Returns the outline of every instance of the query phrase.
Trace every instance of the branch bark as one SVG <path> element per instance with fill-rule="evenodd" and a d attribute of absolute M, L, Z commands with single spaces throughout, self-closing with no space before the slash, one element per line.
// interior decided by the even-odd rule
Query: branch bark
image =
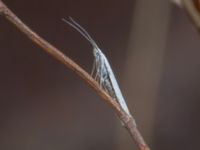
<path fill-rule="evenodd" d="M 111 107 L 118 116 L 122 123 L 128 131 L 133 139 L 140 150 L 150 150 L 150 149 L 146 144 L 142 136 L 136 126 L 136 125 L 135 121 L 133 117 L 122 110 L 118 103 L 107 94 L 99 85 L 88 73 L 72 60 L 55 47 L 49 43 L 33 31 L 16 16 L 4 3 L 0 0 L 0 15 L 7 19 L 9 21 L 13 24 L 23 33 L 32 41 L 40 47 L 46 52 L 61 63 L 65 65 L 68 68 L 73 71 L 88 84 L 92 87 L 101 98 Z"/>

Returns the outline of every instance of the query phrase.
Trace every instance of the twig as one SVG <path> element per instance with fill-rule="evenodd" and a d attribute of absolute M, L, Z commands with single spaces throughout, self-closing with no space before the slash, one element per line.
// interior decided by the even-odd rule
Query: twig
<path fill-rule="evenodd" d="M 46 41 L 37 34 L 34 32 L 17 17 L 4 3 L 0 0 L 0 14 L 12 23 L 32 41 L 40 47 L 46 52 L 70 69 L 73 71 L 94 89 L 99 95 L 116 113 L 119 117 L 122 122 L 139 148 L 141 150 L 150 150 L 148 146 L 146 144 L 143 138 L 137 128 L 135 124 L 135 121 L 133 117 L 122 110 L 118 103 L 114 100 L 103 90 L 101 88 L 95 80 L 84 70 L 72 60 L 68 57 L 62 53 L 62 52 Z"/>
<path fill-rule="evenodd" d="M 179 3 L 176 2 L 176 0 L 173 0 L 178 6 L 184 9 L 193 23 L 199 32 L 200 30 L 200 9 L 199 11 L 200 5 L 200 1 L 198 0 L 179 0 Z"/>
<path fill-rule="evenodd" d="M 197 8 L 197 5 L 196 7 L 194 2 L 197 0 L 182 0 L 182 3 L 183 7 L 191 19 L 198 30 L 199 32 L 200 30 L 200 14 Z"/>

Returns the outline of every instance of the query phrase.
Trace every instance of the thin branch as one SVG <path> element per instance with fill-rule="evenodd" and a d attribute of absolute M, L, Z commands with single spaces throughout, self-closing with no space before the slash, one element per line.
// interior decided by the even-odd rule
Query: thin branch
<path fill-rule="evenodd" d="M 197 29 L 199 32 L 200 30 L 200 8 L 199 10 L 200 6 L 200 1 L 198 0 L 173 0 L 179 7 L 184 9 L 193 23 Z"/>
<path fill-rule="evenodd" d="M 200 31 L 200 14 L 197 8 L 199 7 L 195 6 L 195 3 L 193 3 L 197 0 L 182 0 L 182 3 L 183 7 L 191 19 L 198 30 Z"/>
<path fill-rule="evenodd" d="M 146 144 L 143 138 L 137 128 L 133 117 L 122 110 L 118 103 L 109 96 L 88 73 L 72 60 L 55 47 L 46 41 L 37 34 L 34 32 L 17 17 L 4 3 L 0 0 L 0 14 L 13 24 L 22 32 L 32 41 L 40 47 L 46 52 L 70 69 L 73 71 L 88 84 L 93 88 L 96 92 L 115 112 L 118 116 L 121 121 L 132 137 L 139 148 L 141 150 L 150 150 L 150 149 Z"/>

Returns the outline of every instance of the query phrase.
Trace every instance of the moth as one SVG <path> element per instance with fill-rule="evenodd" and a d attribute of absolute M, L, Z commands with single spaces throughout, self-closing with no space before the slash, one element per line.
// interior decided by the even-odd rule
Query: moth
<path fill-rule="evenodd" d="M 70 16 L 68 20 L 67 20 L 63 18 L 62 20 L 69 25 L 79 32 L 85 39 L 89 41 L 93 48 L 94 62 L 93 68 L 92 71 L 92 76 L 94 76 L 94 79 L 99 83 L 100 87 L 104 89 L 112 98 L 116 100 L 122 109 L 128 114 L 130 114 L 130 113 L 124 98 L 118 84 L 114 74 L 108 60 L 104 54 L 93 39 L 85 29 L 73 19 Z"/>

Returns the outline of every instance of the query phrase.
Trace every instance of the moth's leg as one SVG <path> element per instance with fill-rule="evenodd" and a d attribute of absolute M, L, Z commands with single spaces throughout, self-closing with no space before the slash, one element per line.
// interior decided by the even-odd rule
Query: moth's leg
<path fill-rule="evenodd" d="M 94 73 L 96 70 L 96 61 L 94 59 L 92 67 L 91 75 L 93 78 Z"/>
<path fill-rule="evenodd" d="M 101 57 L 100 66 L 100 71 L 99 75 L 100 79 L 100 86 L 102 86 L 104 82 L 104 76 L 106 76 L 105 67 L 105 63 L 103 59 Z"/>
<path fill-rule="evenodd" d="M 97 57 L 95 57 L 95 65 L 96 71 L 95 69 L 96 73 L 94 77 L 95 81 L 98 77 L 99 71 L 99 58 Z"/>

